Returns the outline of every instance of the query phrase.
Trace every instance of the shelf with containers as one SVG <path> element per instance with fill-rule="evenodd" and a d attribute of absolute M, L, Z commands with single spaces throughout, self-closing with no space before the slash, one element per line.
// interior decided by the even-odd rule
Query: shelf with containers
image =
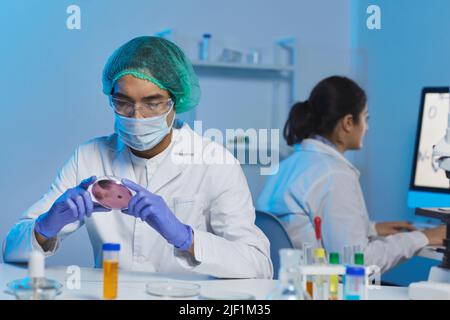
<path fill-rule="evenodd" d="M 240 76 L 244 75 L 250 78 L 264 76 L 264 79 L 268 79 L 272 81 L 272 99 L 270 109 L 271 128 L 277 128 L 284 119 L 280 119 L 280 108 L 287 108 L 283 111 L 289 110 L 290 106 L 297 100 L 296 91 L 298 81 L 297 46 L 297 42 L 295 38 L 285 38 L 273 42 L 274 54 L 274 62 L 270 64 L 215 61 L 194 59 L 192 62 L 194 68 L 201 78 L 203 72 L 220 76 L 226 73 L 227 77 Z M 249 141 L 249 137 L 239 137 L 226 142 L 226 146 L 235 156 L 237 152 L 248 152 L 261 150 L 256 141 Z M 288 87 L 288 103 L 280 103 L 282 83 L 287 83 Z M 279 152 L 280 150 L 271 150 L 271 152 Z M 265 151 L 270 148 L 266 146 Z"/>

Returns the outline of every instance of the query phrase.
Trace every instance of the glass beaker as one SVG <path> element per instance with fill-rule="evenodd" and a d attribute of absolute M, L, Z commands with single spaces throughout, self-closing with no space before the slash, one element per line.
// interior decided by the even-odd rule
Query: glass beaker
<path fill-rule="evenodd" d="M 301 277 L 299 268 L 300 264 L 301 251 L 297 249 L 279 249 L 280 265 L 278 285 L 267 297 L 268 300 L 307 300 L 309 296 L 304 291 L 301 281 Z"/>

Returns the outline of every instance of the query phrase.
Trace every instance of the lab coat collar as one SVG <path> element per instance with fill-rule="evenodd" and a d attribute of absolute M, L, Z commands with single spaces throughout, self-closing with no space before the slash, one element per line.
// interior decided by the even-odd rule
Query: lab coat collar
<path fill-rule="evenodd" d="M 193 143 L 191 142 L 196 138 L 195 134 L 187 124 L 178 121 L 174 125 L 175 130 L 179 128 L 179 132 L 169 147 L 170 151 L 163 161 L 158 165 L 157 169 L 149 183 L 148 189 L 155 193 L 174 179 L 182 172 L 188 162 L 185 157 L 194 157 L 194 151 L 192 148 Z M 118 137 L 116 133 L 110 136 L 111 147 L 115 153 L 113 161 L 113 171 L 116 176 L 121 177 L 129 177 L 136 181 L 136 177 L 133 168 L 129 147 L 124 144 Z"/>
<path fill-rule="evenodd" d="M 294 150 L 297 152 L 302 150 L 323 153 L 329 155 L 344 163 L 360 177 L 360 171 L 352 164 L 351 164 L 349 160 L 345 158 L 343 154 L 336 149 L 326 144 L 319 140 L 308 138 L 309 139 L 304 139 L 301 143 L 294 146 Z"/>

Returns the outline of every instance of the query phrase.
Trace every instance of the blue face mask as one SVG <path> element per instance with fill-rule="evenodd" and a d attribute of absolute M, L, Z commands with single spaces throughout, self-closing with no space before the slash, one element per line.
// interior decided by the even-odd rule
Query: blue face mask
<path fill-rule="evenodd" d="M 166 113 L 160 116 L 149 118 L 140 119 L 124 117 L 117 114 L 115 114 L 115 131 L 124 143 L 133 149 L 140 151 L 150 150 L 163 140 L 164 137 L 169 134 L 174 121 L 174 116 L 169 127 L 167 123 L 167 115 L 172 111 L 172 106 Z"/>

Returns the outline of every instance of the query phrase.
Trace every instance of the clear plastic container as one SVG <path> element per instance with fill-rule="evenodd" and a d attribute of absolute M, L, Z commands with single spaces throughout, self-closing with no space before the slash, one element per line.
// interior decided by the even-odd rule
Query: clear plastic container
<path fill-rule="evenodd" d="M 296 249 L 279 249 L 280 261 L 280 265 L 278 285 L 267 297 L 268 300 L 310 300 L 309 296 L 303 289 L 299 267 L 300 265 L 301 251 Z"/>
<path fill-rule="evenodd" d="M 200 285 L 192 283 L 183 282 L 166 280 L 161 280 L 157 281 L 152 281 L 146 284 L 146 291 L 148 294 L 160 297 L 177 298 L 181 298 L 194 297 L 200 294 Z"/>
<path fill-rule="evenodd" d="M 103 264 L 104 276 L 103 297 L 106 299 L 116 299 L 118 290 L 118 282 L 119 260 L 120 244 L 114 243 L 104 243 L 103 246 Z"/>
<path fill-rule="evenodd" d="M 9 294 L 14 295 L 17 300 L 52 300 L 56 298 L 62 291 L 62 284 L 55 280 L 44 278 L 38 278 L 32 279 L 26 276 L 26 278 L 18 280 L 13 281 L 7 284 L 7 289 L 5 292 Z"/>
<path fill-rule="evenodd" d="M 365 268 L 360 266 L 347 266 L 346 271 L 344 289 L 344 296 L 345 300 L 365 300 Z"/>

